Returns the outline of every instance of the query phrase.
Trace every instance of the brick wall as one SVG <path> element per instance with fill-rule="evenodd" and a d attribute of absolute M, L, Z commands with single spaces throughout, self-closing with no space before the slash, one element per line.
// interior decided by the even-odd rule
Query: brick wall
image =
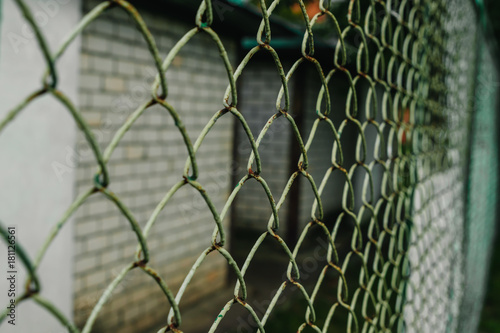
<path fill-rule="evenodd" d="M 99 140 L 101 148 L 105 148 L 118 128 L 135 108 L 149 98 L 150 86 L 155 74 L 152 58 L 144 41 L 127 14 L 119 8 L 114 8 L 94 21 L 83 33 L 81 55 L 80 109 Z M 187 152 L 180 134 L 166 110 L 158 107 L 147 109 L 124 137 L 109 161 L 110 187 L 131 210 L 142 227 L 159 201 L 175 183 L 182 179 L 182 170 L 187 157 Z M 75 221 L 76 258 L 74 267 L 75 287 L 75 321 L 82 325 L 105 288 L 125 265 L 133 260 L 137 240 L 127 221 L 112 203 L 98 194 L 91 197 L 78 211 Z M 151 255 L 151 264 L 175 292 L 200 253 L 210 245 L 212 231 L 215 225 L 213 218 L 198 192 L 186 185 L 178 191 L 160 215 L 148 239 Z M 188 43 L 174 60 L 167 74 L 169 93 L 167 101 L 177 109 L 193 142 L 201 130 L 215 112 L 222 108 L 222 98 L 228 82 L 218 49 L 209 37 L 199 34 Z M 165 311 L 151 311 L 157 308 L 169 307 L 165 297 L 152 279 L 138 270 L 127 276 L 99 316 L 94 332 L 137 332 L 159 322 L 166 323 Z M 198 151 L 197 160 L 200 167 L 199 182 L 204 185 L 218 210 L 222 209 L 229 192 L 233 118 L 228 115 L 219 120 Z M 227 267 L 226 261 L 216 253 L 212 253 L 196 274 L 181 303 L 181 310 L 204 294 L 215 291 L 223 285 Z M 154 36 L 163 57 L 183 34 L 194 26 L 190 23 L 142 10 L 140 11 Z M 96 170 L 96 163 L 81 134 L 76 149 L 68 148 L 69 159 L 76 159 L 77 195 L 92 186 L 92 177 Z M 222 38 L 233 64 L 235 59 L 236 41 Z M 90 10 L 97 2 L 86 2 L 84 12 Z M 211 288 L 203 288 L 208 282 Z M 229 216 L 224 223 L 228 226 Z"/>

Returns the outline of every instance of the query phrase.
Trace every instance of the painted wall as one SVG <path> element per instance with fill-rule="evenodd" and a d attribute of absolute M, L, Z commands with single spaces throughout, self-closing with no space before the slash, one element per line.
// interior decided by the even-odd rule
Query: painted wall
<path fill-rule="evenodd" d="M 30 256 L 34 257 L 53 226 L 72 202 L 75 183 L 73 177 L 60 181 L 52 166 L 53 162 L 66 157 L 65 147 L 74 145 L 76 130 L 75 123 L 67 111 L 55 100 L 48 95 L 31 102 L 0 134 L 0 219 L 4 225 L 16 225 L 18 241 L 24 245 Z M 22 16 L 14 1 L 3 1 L 0 43 L 0 118 L 32 92 L 41 87 L 41 78 L 45 70 L 45 63 L 33 33 Z M 39 269 L 42 287 L 41 295 L 53 302 L 67 316 L 72 317 L 72 301 L 73 291 L 72 272 L 73 254 L 72 227 L 70 222 L 62 230 L 48 251 Z M 52 50 L 56 48 L 69 29 L 77 23 L 81 15 L 80 1 L 58 0 L 27 1 Z M 47 312 L 31 301 L 19 304 L 15 327 L 4 322 L 0 330 L 4 332 L 26 332 L 35 330 L 42 333 L 66 332 L 64 328 Z M 77 99 L 79 44 L 78 39 L 68 50 L 58 63 L 59 87 L 76 103 Z M 1 241 L 0 250 L 0 266 L 2 270 L 0 281 L 0 305 L 7 305 L 6 262 L 6 245 Z M 20 293 L 24 286 L 25 276 L 23 269 L 19 267 L 17 289 Z"/>

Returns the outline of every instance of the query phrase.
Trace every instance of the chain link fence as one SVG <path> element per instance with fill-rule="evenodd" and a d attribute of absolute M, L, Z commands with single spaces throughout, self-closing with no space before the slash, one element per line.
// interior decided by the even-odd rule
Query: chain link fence
<path fill-rule="evenodd" d="M 273 45 L 272 16 L 279 3 L 260 0 L 261 22 L 254 47 L 249 48 L 234 69 L 218 32 L 211 27 L 214 20 L 214 3 L 210 0 L 201 1 L 191 29 L 161 58 L 155 39 L 137 9 L 127 1 L 103 1 L 88 13 L 54 52 L 47 47 L 46 39 L 24 0 L 15 0 L 34 32 L 48 67 L 40 88 L 21 101 L 0 122 L 0 133 L 27 105 L 47 94 L 64 105 L 84 135 L 95 158 L 96 169 L 92 187 L 80 194 L 53 227 L 35 258 L 30 258 L 19 244 L 16 250 L 30 276 L 19 302 L 32 301 L 45 308 L 72 332 L 91 332 L 97 318 L 115 290 L 131 271 L 138 270 L 151 277 L 171 305 L 160 332 L 183 331 L 182 313 L 178 306 L 197 271 L 210 253 L 222 256 L 234 277 L 234 293 L 206 331 L 215 332 L 234 307 L 243 307 L 256 323 L 256 331 L 263 333 L 285 292 L 295 289 L 305 303 L 302 322 L 296 331 L 335 332 L 472 332 L 477 328 L 494 228 L 497 180 L 496 124 L 495 120 L 497 71 L 479 25 L 474 3 L 466 0 L 398 0 L 344 1 L 344 7 L 321 0 L 316 14 L 309 16 L 309 2 L 296 1 L 295 5 L 302 14 L 303 38 L 297 49 L 300 55 L 290 66 L 284 66 L 279 49 Z M 157 71 L 150 97 L 136 108 L 116 132 L 108 146 L 103 151 L 79 109 L 58 87 L 58 74 L 55 64 L 84 29 L 105 11 L 127 11 L 146 42 Z M 37 274 L 38 267 L 51 243 L 79 207 L 94 195 L 111 201 L 126 219 L 137 239 L 137 253 L 109 285 L 93 308 L 83 327 L 79 328 L 48 299 L 44 298 Z M 108 161 L 128 130 L 152 106 L 162 107 L 173 119 L 183 140 L 188 157 L 177 183 L 165 189 L 165 195 L 142 228 L 129 207 L 111 191 L 113 176 L 108 169 Z M 204 207 L 213 217 L 213 232 L 198 240 L 207 244 L 175 294 L 150 262 L 148 236 L 162 211 L 181 187 L 193 187 L 203 199 Z M 219 53 L 227 75 L 227 89 L 219 107 L 197 138 L 190 138 L 181 114 L 169 102 L 169 83 L 166 76 L 176 56 L 196 34 L 208 34 Z M 245 174 L 235 182 L 235 186 L 222 207 L 214 206 L 209 191 L 197 180 L 204 167 L 197 162 L 197 151 L 221 117 L 232 117 L 251 148 L 246 159 Z M 253 115 L 240 112 L 238 80 L 257 53 L 272 57 L 281 84 L 273 110 L 264 126 L 254 134 L 246 121 Z M 232 208 L 239 192 L 249 181 L 258 184 L 272 212 L 267 221 L 259 225 L 261 234 L 251 246 L 242 264 L 238 264 L 228 246 L 229 232 L 222 222 Z M 252 293 L 247 292 L 246 276 L 264 241 L 271 239 L 290 261 L 284 279 L 262 314 L 254 311 Z M 268 186 L 274 170 L 265 170 L 261 144 L 280 118 L 285 119 L 299 153 L 285 185 L 278 193 Z M 308 219 L 302 222 L 298 239 L 292 243 L 280 233 L 280 211 L 300 177 L 313 199 Z M 316 116 L 309 129 L 300 129 L 291 110 L 296 99 L 288 87 L 302 67 L 313 67 L 318 85 L 315 107 L 303 111 Z M 327 242 L 327 254 L 314 285 L 303 285 L 297 260 L 311 233 L 320 234 Z M 307 171 L 313 166 L 315 145 L 328 145 L 330 162 L 319 177 Z M 330 132 L 330 142 L 316 142 L 319 129 Z M 335 80 L 346 89 L 338 103 L 339 91 L 331 84 Z M 336 202 L 340 208 L 333 217 L 324 213 Z M 317 302 L 323 294 L 333 295 L 331 303 Z M 326 33 L 315 28 L 324 20 L 328 21 Z M 8 230 L 1 226 L 2 235 L 8 240 Z M 0 318 L 5 321 L 8 310 Z"/>

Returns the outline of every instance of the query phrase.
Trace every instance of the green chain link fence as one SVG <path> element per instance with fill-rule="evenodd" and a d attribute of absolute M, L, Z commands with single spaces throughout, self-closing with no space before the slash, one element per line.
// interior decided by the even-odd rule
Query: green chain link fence
<path fill-rule="evenodd" d="M 36 257 L 30 258 L 19 244 L 16 250 L 30 276 L 24 293 L 16 302 L 32 301 L 47 309 L 71 332 L 91 332 L 96 319 L 115 289 L 132 270 L 141 270 L 155 280 L 171 307 L 160 332 L 183 330 L 182 315 L 179 306 L 186 288 L 209 253 L 216 252 L 224 258 L 236 278 L 233 294 L 207 331 L 214 332 L 233 307 L 244 307 L 253 318 L 260 332 L 266 332 L 266 324 L 284 291 L 293 287 L 298 289 L 307 304 L 299 331 L 331 332 L 335 330 L 339 316 L 346 321 L 346 332 L 472 332 L 477 327 L 494 228 L 497 185 L 497 158 L 495 117 L 498 74 L 477 18 L 473 3 L 465 0 L 440 1 L 422 0 L 349 0 L 345 12 L 332 11 L 328 1 L 319 1 L 319 12 L 310 19 L 304 2 L 296 1 L 303 15 L 304 34 L 299 57 L 286 72 L 278 52 L 273 46 L 270 18 L 279 2 L 259 0 L 262 20 L 257 33 L 257 45 L 249 50 L 236 68 L 232 68 L 222 41 L 211 27 L 214 17 L 212 0 L 201 1 L 193 27 L 169 51 L 162 61 L 154 38 L 135 7 L 123 0 L 105 1 L 86 14 L 55 53 L 50 50 L 25 1 L 15 0 L 33 30 L 48 67 L 41 86 L 12 109 L 0 123 L 0 133 L 27 105 L 48 94 L 64 105 L 83 133 L 94 154 L 97 167 L 92 188 L 80 194 L 53 228 Z M 151 89 L 151 97 L 133 111 L 103 152 L 76 105 L 59 89 L 55 64 L 78 35 L 101 14 L 110 10 L 125 10 L 135 22 L 148 46 L 158 75 Z M 136 236 L 138 245 L 136 255 L 104 291 L 81 331 L 43 295 L 37 273 L 40 263 L 51 243 L 74 213 L 91 195 L 111 200 L 125 217 Z M 129 208 L 109 189 L 113 176 L 108 171 L 108 161 L 125 134 L 150 106 L 162 106 L 175 121 L 189 157 L 177 183 L 169 188 L 142 229 Z M 207 236 L 208 246 L 195 262 L 175 296 L 167 283 L 149 263 L 148 235 L 158 216 L 182 186 L 191 186 L 199 192 L 213 216 L 213 234 Z M 228 86 L 220 106 L 197 139 L 189 137 L 180 115 L 169 102 L 166 74 L 175 56 L 196 34 L 209 34 L 226 68 Z M 196 180 L 204 168 L 196 160 L 197 150 L 220 117 L 235 117 L 251 146 L 246 175 L 238 181 L 222 209 L 217 210 L 204 186 Z M 265 52 L 272 57 L 282 84 L 276 103 L 276 111 L 255 138 L 245 120 L 252 115 L 240 114 L 236 83 L 253 56 Z M 228 233 L 222 223 L 240 190 L 250 181 L 260 184 L 272 210 L 267 226 L 252 247 L 242 266 L 237 264 L 227 246 Z M 264 314 L 259 316 L 252 307 L 252 295 L 247 293 L 245 276 L 256 253 L 266 237 L 273 239 L 290 260 L 286 277 L 272 298 Z M 272 193 L 263 174 L 259 145 L 279 116 L 287 120 L 300 151 L 295 167 L 281 193 Z M 317 116 L 307 137 L 303 136 L 290 112 L 289 82 L 305 63 L 313 64 L 320 84 L 315 110 L 306 110 Z M 310 217 L 295 244 L 287 244 L 280 233 L 279 211 L 299 176 L 307 183 L 315 198 Z M 296 260 L 308 235 L 313 230 L 321 232 L 329 242 L 327 258 L 313 288 L 309 290 L 303 286 Z M 331 133 L 331 165 L 320 179 L 308 173 L 310 148 L 315 144 L 315 132 L 325 126 Z M 353 163 L 345 162 L 342 135 L 349 126 L 357 132 Z M 329 84 L 334 77 L 341 77 L 348 92 L 343 106 L 331 102 L 336 93 Z M 324 221 L 324 209 L 333 200 L 339 200 L 342 208 L 330 229 Z M 336 199 L 322 195 L 332 175 L 341 175 L 345 182 L 335 189 Z M 315 44 L 330 38 L 337 40 L 330 54 L 316 55 Z M 317 299 L 324 291 L 336 296 L 326 311 L 318 311 Z M 318 37 L 314 33 L 316 23 L 323 17 L 330 21 L 331 31 Z M 364 174 L 362 191 L 355 194 L 352 180 L 356 172 Z M 335 286 L 325 291 L 325 281 L 332 272 L 337 278 Z M 342 116 L 343 122 L 335 126 L 331 115 Z M 347 239 L 348 246 L 340 249 L 339 242 Z M 318 60 L 318 56 L 331 58 L 328 63 Z M 7 228 L 1 227 L 2 236 L 8 237 Z"/>

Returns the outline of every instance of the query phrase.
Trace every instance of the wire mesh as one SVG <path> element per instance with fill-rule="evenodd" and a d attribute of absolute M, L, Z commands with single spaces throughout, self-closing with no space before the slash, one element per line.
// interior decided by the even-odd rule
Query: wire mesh
<path fill-rule="evenodd" d="M 319 1 L 319 12 L 310 18 L 304 1 L 296 1 L 303 15 L 304 34 L 299 57 L 286 72 L 277 48 L 273 47 L 271 17 L 279 2 L 259 0 L 262 19 L 256 38 L 257 45 L 249 50 L 233 70 L 224 45 L 217 32 L 211 28 L 214 18 L 212 0 L 201 1 L 193 26 L 169 51 L 163 61 L 154 38 L 135 7 L 123 0 L 104 1 L 87 13 L 55 52 L 48 49 L 46 39 L 23 0 L 15 0 L 33 30 L 48 67 L 41 87 L 15 106 L 0 123 L 0 132 L 29 104 L 44 95 L 50 95 L 65 106 L 84 135 L 94 155 L 97 168 L 92 187 L 79 195 L 52 229 L 35 259 L 30 259 L 19 245 L 18 253 L 30 276 L 24 293 L 16 302 L 31 300 L 48 310 L 71 332 L 90 333 L 96 319 L 115 289 L 131 270 L 140 270 L 154 279 L 172 307 L 165 315 L 165 327 L 158 332 L 182 331 L 182 316 L 178 305 L 197 270 L 210 253 L 216 252 L 223 257 L 236 277 L 234 293 L 207 330 L 214 333 L 234 305 L 244 307 L 253 318 L 260 332 L 265 332 L 267 322 L 285 290 L 295 286 L 307 302 L 303 323 L 296 330 L 331 331 L 339 315 L 345 318 L 348 332 L 436 332 L 455 331 L 458 326 L 466 276 L 464 257 L 466 177 L 475 85 L 475 69 L 477 25 L 472 3 L 468 1 L 393 0 L 349 1 L 345 12 L 336 12 L 328 1 Z M 124 10 L 130 15 L 147 43 L 157 71 L 150 98 L 136 108 L 115 134 L 109 145 L 102 151 L 78 108 L 58 87 L 56 63 L 76 37 L 94 20 L 107 10 Z M 50 244 L 79 207 L 92 195 L 111 200 L 126 218 L 136 237 L 138 245 L 136 255 L 104 291 L 81 331 L 49 300 L 42 297 L 37 270 Z M 113 175 L 108 172 L 108 161 L 125 134 L 145 111 L 154 105 L 163 107 L 174 120 L 189 156 L 177 183 L 168 189 L 142 229 L 127 205 L 109 189 Z M 213 216 L 214 232 L 206 237 L 207 248 L 197 259 L 175 295 L 149 261 L 148 235 L 159 215 L 179 189 L 188 185 L 199 192 Z M 228 86 L 221 105 L 195 141 L 190 138 L 180 115 L 169 102 L 166 74 L 179 51 L 197 34 L 209 34 L 219 52 L 226 70 Z M 252 147 L 247 162 L 247 173 L 239 180 L 220 212 L 212 203 L 209 192 L 197 180 L 202 170 L 196 159 L 197 151 L 220 117 L 234 117 Z M 237 82 L 256 53 L 266 53 L 273 58 L 281 83 L 274 112 L 255 138 L 244 115 L 239 110 Z M 240 267 L 227 247 L 228 232 L 222 224 L 240 190 L 250 181 L 260 184 L 273 213 Z M 252 295 L 247 293 L 245 274 L 265 238 L 273 239 L 290 260 L 286 275 L 263 315 L 259 317 L 252 305 Z M 280 116 L 287 120 L 300 151 L 295 167 L 281 193 L 272 193 L 264 176 L 259 145 Z M 305 110 L 317 116 L 305 137 L 290 114 L 291 100 L 289 82 L 307 62 L 316 70 L 319 87 L 315 110 Z M 279 212 L 299 176 L 308 184 L 315 199 L 296 244 L 286 244 L 280 231 Z M 300 271 L 296 261 L 305 240 L 312 229 L 322 232 L 329 242 L 327 258 L 312 291 L 301 284 Z M 321 126 L 331 131 L 331 164 L 319 179 L 310 175 L 308 153 L 315 144 L 315 134 Z M 318 318 L 315 300 L 324 289 L 326 277 L 332 272 L 339 278 L 334 289 L 326 291 L 337 295 L 324 318 Z M 339 76 L 348 91 L 343 105 L 331 103 L 336 92 L 328 83 Z M 333 200 L 341 201 L 341 209 L 331 229 L 324 222 L 325 207 Z M 356 132 L 354 159 L 347 162 L 343 135 L 349 127 Z M 327 63 L 318 60 L 316 42 L 335 38 Z M 332 23 L 327 37 L 314 35 L 315 27 L 323 16 Z M 335 187 L 336 199 L 322 195 L 332 184 L 328 179 L 339 174 L 344 183 Z M 355 174 L 362 174 L 363 185 L 356 193 L 352 181 Z M 339 239 L 349 239 L 347 251 L 338 251 Z M 340 125 L 331 120 L 333 115 L 343 117 Z M 7 230 L 1 227 L 2 235 L 7 238 Z M 480 211 L 491 213 L 491 207 Z"/>

